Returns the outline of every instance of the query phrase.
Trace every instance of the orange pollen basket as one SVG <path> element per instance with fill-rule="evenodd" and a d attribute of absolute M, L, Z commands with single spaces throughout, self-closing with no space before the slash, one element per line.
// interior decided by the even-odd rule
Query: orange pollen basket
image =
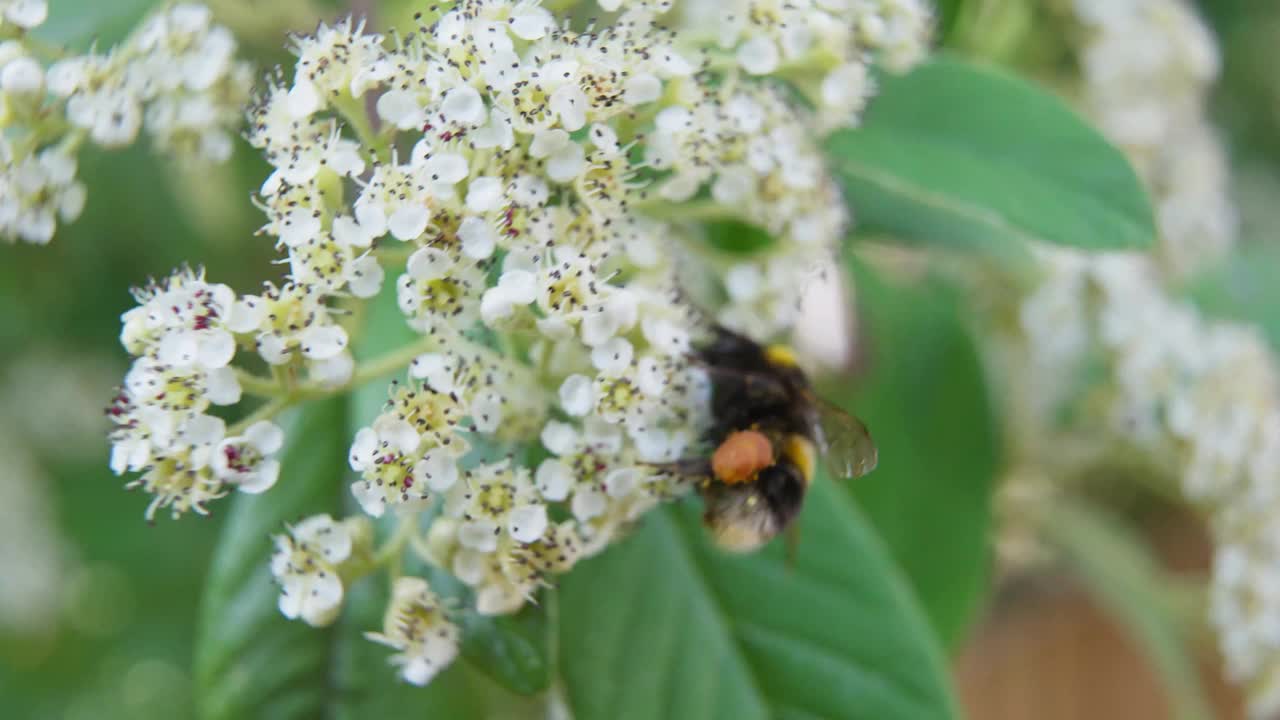
<path fill-rule="evenodd" d="M 719 480 L 727 484 L 738 484 L 753 481 L 758 472 L 774 463 L 773 447 L 769 439 L 762 433 L 752 430 L 731 432 L 712 455 L 711 463 L 714 476 Z"/>

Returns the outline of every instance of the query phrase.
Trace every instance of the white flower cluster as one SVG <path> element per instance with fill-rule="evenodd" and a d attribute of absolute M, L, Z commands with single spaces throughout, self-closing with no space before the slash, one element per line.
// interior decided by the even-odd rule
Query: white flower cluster
<path fill-rule="evenodd" d="M 213 24 L 208 8 L 184 2 L 151 16 L 121 44 L 109 51 L 59 59 L 47 68 L 21 38 L 0 43 L 0 230 L 0 237 L 44 245 L 52 238 L 58 221 L 71 222 L 79 215 L 85 203 L 85 187 L 75 180 L 77 150 L 86 138 L 108 149 L 130 145 L 144 128 L 158 150 L 168 154 L 220 162 L 231 156 L 232 137 L 251 84 L 249 65 L 234 59 L 236 43 L 227 28 Z M 0 5 L 0 18 L 27 30 L 41 23 L 48 12 L 45 2 L 11 0 Z"/>
<path fill-rule="evenodd" d="M 1087 364 L 1092 347 L 1100 350 L 1108 381 L 1093 389 L 1092 411 L 1075 423 L 1096 437 L 1124 438 L 1121 450 L 1136 451 L 1157 469 L 1180 479 L 1186 497 L 1209 510 L 1216 550 L 1211 597 L 1211 619 L 1218 631 L 1230 676 L 1249 687 L 1254 716 L 1271 717 L 1280 707 L 1280 578 L 1276 572 L 1276 518 L 1280 512 L 1280 373 L 1265 340 L 1251 327 L 1207 321 L 1192 308 L 1167 297 L 1153 264 L 1139 256 L 1090 257 L 1054 252 L 1047 261 L 1053 275 L 1025 304 L 1021 320 L 1030 347 L 1046 347 L 1060 369 Z M 1057 341 L 1064 333 L 1078 339 L 1072 356 L 1064 356 Z"/>
<path fill-rule="evenodd" d="M 354 498 L 369 517 L 390 516 L 415 533 L 430 518 L 426 536 L 403 541 L 472 589 L 467 602 L 482 614 L 515 613 L 554 575 L 606 547 L 655 504 L 690 489 L 669 464 L 697 451 L 708 424 L 710 383 L 691 357 L 708 315 L 687 300 L 692 285 L 726 300 L 711 317 L 762 340 L 790 330 L 803 280 L 827 261 L 847 226 L 847 214 L 819 153 L 822 119 L 795 106 L 777 85 L 715 64 L 679 34 L 657 24 L 669 3 L 634 3 L 610 25 L 572 32 L 535 2 L 463 0 L 431 9 L 415 31 L 383 37 L 348 19 L 293 40 L 293 75 L 278 74 L 250 106 L 248 139 L 274 167 L 256 198 L 267 219 L 261 230 L 284 256 L 290 278 L 258 296 L 239 296 L 185 272 L 139 297 L 142 307 L 126 316 L 125 345 L 139 358 L 116 407 L 118 469 L 138 469 L 160 505 L 199 509 L 228 483 L 255 489 L 262 485 L 212 470 L 177 488 L 178 471 L 200 466 L 189 426 L 204 429 L 208 404 L 235 401 L 236 375 L 227 369 L 236 348 L 251 348 L 287 379 L 306 366 L 308 390 L 343 385 L 353 376 L 346 332 L 330 318 L 337 306 L 354 306 L 386 289 L 420 340 L 400 352 L 410 378 L 392 385 L 384 410 L 355 435 L 349 453 Z M 924 47 L 927 20 L 915 2 L 880 0 L 843 9 L 828 1 L 798 14 L 787 4 L 785 18 L 822 31 L 809 40 L 792 37 L 786 69 L 867 61 L 878 50 L 898 61 Z M 273 566 L 285 615 L 321 625 L 336 617 L 346 579 L 360 575 L 341 522 L 316 515 L 279 536 Z M 424 580 L 400 578 L 379 641 L 394 647 L 405 680 L 423 684 L 457 655 L 458 631 Z M 678 213 L 686 202 L 713 206 L 713 214 L 757 226 L 773 239 L 762 249 L 729 252 Z M 271 449 L 246 432 L 229 464 L 260 474 Z M 829 24 L 851 18 L 862 28 L 838 34 Z M 761 35 L 753 25 L 740 29 L 744 43 Z"/>
<path fill-rule="evenodd" d="M 874 58 L 893 70 L 905 70 L 925 57 L 932 18 L 928 5 L 921 0 L 699 0 L 681 4 L 680 11 L 687 36 L 710 35 L 721 50 L 732 53 L 734 63 L 749 75 L 783 74 L 815 101 L 823 128 L 853 124 L 875 88 L 869 70 Z M 606 8 L 622 4 L 619 0 L 599 3 Z"/>
<path fill-rule="evenodd" d="M 1220 73 L 1220 55 L 1210 30 L 1185 0 L 1074 0 L 1075 16 L 1086 30 L 1079 52 L 1086 109 L 1110 140 L 1125 149 L 1154 195 L 1161 233 L 1160 259 L 1168 271 L 1181 278 L 1221 257 L 1234 243 L 1238 215 L 1230 197 L 1226 154 L 1206 114 L 1207 94 Z"/>
<path fill-rule="evenodd" d="M 113 423 L 111 468 L 118 474 L 140 470 L 144 475 L 129 484 L 155 496 L 146 513 L 149 520 L 159 508 L 169 508 L 174 516 L 189 511 L 206 514 L 206 503 L 226 494 L 228 486 L 250 493 L 261 493 L 275 484 L 281 467 L 273 457 L 283 443 L 283 432 L 269 421 L 259 421 L 230 436 L 223 420 L 207 413 L 211 406 L 233 405 L 241 399 L 241 388 L 231 364 L 239 343 L 256 340 L 261 349 L 264 338 L 278 338 L 275 327 L 298 310 L 274 295 L 237 297 L 228 286 L 205 282 L 202 273 L 182 269 L 165 280 L 134 291 L 140 305 L 123 314 L 122 344 L 136 359 L 106 414 Z M 303 338 L 341 333 L 338 327 L 317 325 L 318 310 L 307 327 L 300 317 L 296 334 Z M 342 350 L 331 337 L 321 337 L 310 349 L 324 341 Z"/>
<path fill-rule="evenodd" d="M 1039 398 L 1038 407 L 1014 407 L 1019 419 L 1010 423 L 1025 454 L 1067 457 L 1061 464 L 1077 469 L 1115 457 L 1140 457 L 1157 472 L 1180 479 L 1184 496 L 1208 509 L 1216 548 L 1210 609 L 1230 675 L 1248 688 L 1253 716 L 1270 717 L 1280 711 L 1280 580 L 1276 572 L 1277 537 L 1274 520 L 1280 507 L 1280 377 L 1274 356 L 1253 328 L 1207 321 L 1188 305 L 1169 298 L 1165 285 L 1219 258 L 1234 242 L 1236 214 L 1229 195 L 1225 155 L 1207 118 L 1206 95 L 1220 68 L 1211 32 L 1182 0 L 1137 0 L 1123 3 L 1075 0 L 1075 17 L 1087 30 L 1080 51 L 1086 108 L 1112 141 L 1126 149 L 1156 201 L 1161 246 L 1158 257 L 1092 256 L 1057 250 L 1042 254 L 1046 281 L 1021 303 L 1019 337 L 1000 353 L 1011 380 L 1034 391 L 1008 393 L 1012 398 Z M 1085 413 L 1064 429 L 1050 420 L 1080 391 L 1072 406 Z M 1021 479 L 1007 485 L 1008 495 L 1047 495 Z"/>

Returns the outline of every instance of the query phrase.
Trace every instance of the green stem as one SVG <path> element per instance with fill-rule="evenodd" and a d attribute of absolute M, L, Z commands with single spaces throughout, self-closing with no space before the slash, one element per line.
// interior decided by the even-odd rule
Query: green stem
<path fill-rule="evenodd" d="M 633 203 L 631 208 L 637 211 L 663 220 L 675 222 L 702 222 L 741 218 L 741 212 L 731 207 L 708 200 L 679 203 L 675 203 L 655 197 L 650 199 Z"/>
<path fill-rule="evenodd" d="M 341 96 L 333 101 L 334 108 L 342 115 L 348 126 L 355 134 L 360 144 L 367 148 L 374 150 L 379 160 L 386 162 L 390 156 L 389 137 L 384 133 L 380 133 L 374 130 L 367 110 L 362 100 L 355 98 L 345 91 Z"/>
<path fill-rule="evenodd" d="M 368 382 L 408 366 L 414 358 L 437 347 L 440 341 L 439 336 L 425 336 L 415 342 L 376 358 L 359 367 L 348 382 L 339 386 L 328 386 L 313 382 L 290 382 L 291 374 L 280 365 L 273 368 L 274 378 L 261 377 L 238 367 L 235 371 L 242 390 L 248 394 L 284 402 L 287 407 L 302 401 L 325 398 L 357 388 Z"/>
<path fill-rule="evenodd" d="M 547 696 L 548 711 L 568 709 L 567 696 L 563 679 L 560 674 L 559 641 L 560 609 L 557 587 L 549 587 L 544 592 L 543 605 L 546 613 L 547 631 L 547 655 L 549 662 L 550 681 Z M 556 716 L 555 712 L 548 712 L 548 717 Z"/>
<path fill-rule="evenodd" d="M 391 568 L 393 577 L 398 574 L 398 567 L 405 548 L 415 538 L 416 524 L 414 517 L 399 517 L 396 531 L 374 554 L 372 562 L 375 567 L 387 566 Z"/>
<path fill-rule="evenodd" d="M 379 261 L 385 268 L 398 267 L 404 266 L 411 255 L 419 249 L 417 245 L 407 244 L 387 245 L 384 244 L 374 249 L 374 253 Z"/>
<path fill-rule="evenodd" d="M 296 400 L 281 397 L 274 399 L 262 405 L 253 412 L 228 428 L 226 436 L 235 436 L 240 434 L 250 426 L 256 422 L 269 419 L 296 403 Z"/>
<path fill-rule="evenodd" d="M 268 378 L 257 375 L 241 368 L 235 368 L 236 377 L 243 392 L 260 397 L 273 398 L 285 396 L 287 392 L 275 378 Z"/>
<path fill-rule="evenodd" d="M 413 359 L 420 355 L 436 348 L 442 339 L 437 335 L 429 335 L 421 338 L 417 341 L 397 350 L 385 354 L 359 367 L 347 385 L 339 390 L 352 389 L 402 368 L 407 367 Z"/>
<path fill-rule="evenodd" d="M 47 63 L 51 63 L 68 57 L 72 54 L 64 48 L 51 44 L 36 36 L 29 33 L 24 33 L 21 39 L 22 44 L 33 52 L 41 60 Z"/>

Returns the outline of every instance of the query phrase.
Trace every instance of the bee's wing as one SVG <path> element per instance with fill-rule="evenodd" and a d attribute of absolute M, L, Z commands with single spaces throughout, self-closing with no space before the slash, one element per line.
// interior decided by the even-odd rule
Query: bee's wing
<path fill-rule="evenodd" d="M 851 479 L 863 476 L 875 469 L 878 461 L 878 451 L 865 424 L 857 418 L 837 406 L 811 393 L 810 399 L 815 410 L 815 435 L 833 478 L 840 479 Z"/>

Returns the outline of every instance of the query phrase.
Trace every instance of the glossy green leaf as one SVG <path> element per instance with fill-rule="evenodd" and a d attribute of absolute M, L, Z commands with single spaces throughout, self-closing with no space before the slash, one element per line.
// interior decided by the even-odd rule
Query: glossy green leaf
<path fill-rule="evenodd" d="M 955 647 L 972 621 L 987 589 L 992 491 L 999 460 L 997 427 L 974 343 L 957 314 L 957 298 L 932 279 L 917 287 L 891 284 L 863 267 L 857 273 L 857 298 L 867 340 L 866 372 L 855 392 L 834 389 L 831 396 L 866 421 L 879 448 L 879 466 L 872 474 L 846 485 L 860 503 L 910 581 L 936 631 L 948 646 Z"/>
<path fill-rule="evenodd" d="M 818 477 L 800 519 L 801 538 L 795 568 L 788 569 L 780 542 L 751 555 L 728 555 L 710 545 L 693 503 L 647 514 L 636 534 L 581 565 L 563 579 L 558 596 L 560 624 L 559 665 L 565 699 L 575 720 L 645 720 L 651 718 L 843 718 L 877 720 L 950 718 L 956 715 L 940 653 L 914 599 L 858 509 L 828 478 Z"/>
<path fill-rule="evenodd" d="M 886 76 L 859 127 L 834 133 L 826 144 L 831 165 L 843 182 L 861 229 L 886 233 L 904 241 L 961 249 L 980 249 L 998 253 L 1017 252 L 1017 247 L 1031 240 L 1094 249 L 1147 247 L 1156 236 L 1151 208 L 1136 175 L 1124 156 L 1060 100 L 1039 87 L 1006 73 L 942 56 L 903 76 Z"/>
<path fill-rule="evenodd" d="M 1177 609 L 1171 601 L 1169 578 L 1163 575 L 1156 560 L 1141 538 L 1120 520 L 1101 508 L 1072 502 L 1058 502 L 1047 515 L 1046 534 L 1097 600 L 1127 632 L 1148 659 L 1161 679 L 1177 720 L 1205 720 L 1215 717 L 1206 689 L 1200 679 L 1192 642 L 1180 624 Z"/>
<path fill-rule="evenodd" d="M 269 535 L 283 531 L 285 524 L 321 512 L 336 513 L 339 507 L 340 479 L 346 467 L 345 400 L 339 399 L 317 403 L 295 414 L 287 429 L 289 441 L 282 459 L 282 474 L 275 488 L 261 496 L 237 495 L 212 563 L 203 598 L 195 661 L 196 700 L 200 716 L 212 720 L 253 717 L 310 718 L 320 715 L 328 702 L 332 629 L 318 629 L 283 618 L 277 607 L 278 589 L 272 581 L 267 563 L 273 546 Z"/>

